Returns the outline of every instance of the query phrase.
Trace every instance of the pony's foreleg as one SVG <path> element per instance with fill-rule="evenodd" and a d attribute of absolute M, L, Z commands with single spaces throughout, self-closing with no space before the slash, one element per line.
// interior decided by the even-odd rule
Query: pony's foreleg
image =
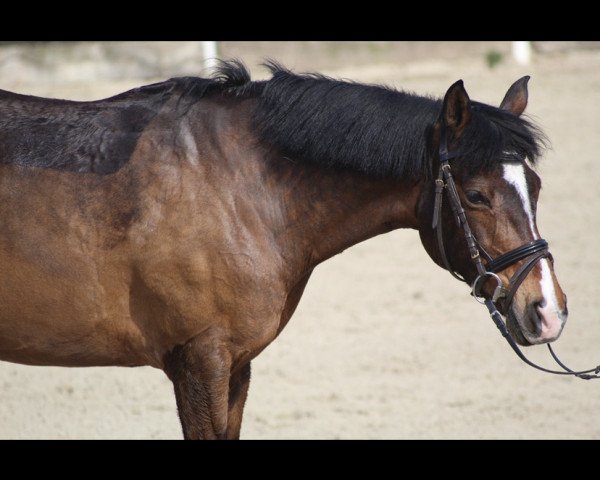
<path fill-rule="evenodd" d="M 231 356 L 224 342 L 212 335 L 204 335 L 195 338 L 182 345 L 175 347 L 165 358 L 165 371 L 173 383 L 179 415 L 185 439 L 223 439 L 228 437 L 229 384 L 230 380 Z"/>
<path fill-rule="evenodd" d="M 229 386 L 229 409 L 228 414 L 227 439 L 239 439 L 243 412 L 244 407 L 247 397 L 250 380 L 250 363 L 247 363 L 236 371 L 232 373 Z"/>

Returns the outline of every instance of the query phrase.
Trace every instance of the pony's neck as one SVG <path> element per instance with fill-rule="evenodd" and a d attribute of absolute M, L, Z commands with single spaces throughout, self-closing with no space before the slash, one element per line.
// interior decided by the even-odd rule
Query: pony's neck
<path fill-rule="evenodd" d="M 285 199 L 285 235 L 280 236 L 287 261 L 295 263 L 303 270 L 310 270 L 320 263 L 353 245 L 380 234 L 399 228 L 418 228 L 417 207 L 422 187 L 422 182 L 408 184 L 393 180 L 377 180 L 355 172 L 336 172 L 321 168 L 304 165 L 298 165 L 290 175 L 286 175 L 287 181 L 280 182 L 280 198 Z"/>

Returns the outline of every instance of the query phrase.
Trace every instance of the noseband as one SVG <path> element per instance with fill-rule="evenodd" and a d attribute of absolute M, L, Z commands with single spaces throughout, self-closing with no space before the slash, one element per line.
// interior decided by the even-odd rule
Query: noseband
<path fill-rule="evenodd" d="M 511 250 L 494 259 L 484 249 L 473 234 L 466 217 L 465 211 L 461 203 L 451 171 L 450 160 L 460 155 L 460 150 L 448 152 L 446 126 L 442 124 L 440 136 L 438 177 L 435 181 L 435 194 L 432 227 L 436 232 L 438 248 L 442 262 L 447 270 L 460 281 L 467 282 L 451 265 L 446 253 L 444 245 L 441 216 L 443 204 L 443 193 L 446 191 L 450 206 L 458 226 L 462 228 L 471 260 L 477 271 L 477 276 L 471 286 L 472 294 L 480 303 L 485 304 L 493 321 L 516 354 L 526 363 L 535 368 L 549 373 L 565 375 L 573 375 L 586 380 L 600 377 L 600 366 L 585 371 L 574 371 L 565 366 L 558 358 L 550 345 L 547 345 L 553 358 L 564 371 L 550 370 L 535 364 L 526 358 L 506 328 L 502 315 L 507 315 L 517 290 L 538 261 L 544 258 L 551 257 L 546 239 L 538 239 Z M 524 262 L 511 277 L 506 288 L 497 274 L 502 271 L 524 259 Z M 490 298 L 485 298 L 482 289 L 486 281 L 491 278 L 497 283 Z M 487 264 L 483 265 L 482 254 Z"/>

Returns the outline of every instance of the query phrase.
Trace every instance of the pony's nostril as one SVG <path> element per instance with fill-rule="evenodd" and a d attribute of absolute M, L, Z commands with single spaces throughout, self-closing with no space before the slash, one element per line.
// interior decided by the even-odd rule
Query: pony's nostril
<path fill-rule="evenodd" d="M 541 339 L 551 341 L 555 339 L 559 336 L 566 317 L 559 311 L 554 302 L 549 302 L 544 299 L 530 303 L 532 310 L 530 316 L 531 321 L 535 328 L 535 334 Z"/>
<path fill-rule="evenodd" d="M 534 310 L 539 313 L 541 309 L 543 309 L 546 305 L 546 301 L 542 299 L 542 300 L 534 302 L 533 303 Z"/>
<path fill-rule="evenodd" d="M 543 301 L 536 301 L 531 304 L 530 316 L 532 325 L 534 330 L 533 330 L 538 336 L 541 332 L 542 324 L 542 315 Z"/>

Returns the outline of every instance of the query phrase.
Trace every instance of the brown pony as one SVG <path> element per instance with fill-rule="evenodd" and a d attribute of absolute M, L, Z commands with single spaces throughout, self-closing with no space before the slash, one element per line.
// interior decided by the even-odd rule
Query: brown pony
<path fill-rule="evenodd" d="M 333 80 L 319 75 L 298 75 L 271 63 L 272 79 L 254 83 L 240 62 L 223 63 L 215 78 L 178 78 L 139 88 L 102 101 L 79 102 L 31 97 L 0 91 L 0 360 L 34 365 L 81 366 L 151 366 L 164 370 L 172 382 L 185 438 L 238 438 L 250 379 L 250 362 L 281 332 L 291 317 L 315 266 L 354 244 L 397 228 L 416 228 L 429 255 L 441 266 L 440 255 L 431 224 L 441 125 L 447 129 L 449 147 L 461 153 L 451 161 L 462 205 L 481 245 L 494 257 L 539 237 L 534 216 L 541 181 L 531 168 L 540 152 L 541 133 L 521 116 L 527 104 L 527 78 L 515 82 L 498 108 L 470 101 L 461 81 L 452 85 L 442 101 L 380 87 Z M 566 299 L 557 282 L 550 259 L 539 261 L 519 288 L 508 314 L 509 329 L 521 345 L 549 342 L 558 338 L 566 319 Z M 476 274 L 460 232 L 447 208 L 442 217 L 446 250 L 453 268 L 471 282 Z M 520 262 L 498 274 L 506 283 Z M 482 289 L 489 296 L 492 286 Z"/>

